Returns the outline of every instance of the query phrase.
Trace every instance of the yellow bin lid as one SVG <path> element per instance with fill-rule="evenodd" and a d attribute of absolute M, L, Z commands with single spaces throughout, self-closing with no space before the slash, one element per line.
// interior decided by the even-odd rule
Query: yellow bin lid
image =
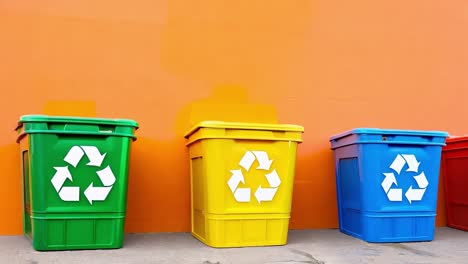
<path fill-rule="evenodd" d="M 217 138 L 232 139 L 270 140 L 302 142 L 301 134 L 304 132 L 304 128 L 298 125 L 284 124 L 247 123 L 239 122 L 207 121 L 202 121 L 196 125 L 186 133 L 185 138 L 189 139 L 188 145 L 202 139 L 215 139 Z M 234 132 L 232 133 L 227 133 L 226 131 Z M 201 132 L 202 129 L 206 131 Z"/>

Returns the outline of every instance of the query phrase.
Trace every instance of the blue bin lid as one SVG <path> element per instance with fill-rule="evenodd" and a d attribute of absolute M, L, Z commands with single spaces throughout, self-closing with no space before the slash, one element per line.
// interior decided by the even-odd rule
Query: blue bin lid
<path fill-rule="evenodd" d="M 409 130 L 393 129 L 365 128 L 357 128 L 335 135 L 330 138 L 331 148 L 334 149 L 345 146 L 355 144 L 373 143 L 394 144 L 428 145 L 445 146 L 445 138 L 448 137 L 448 133 L 441 131 Z M 386 138 L 396 136 L 395 138 Z M 348 137 L 352 135 L 355 137 Z"/>
<path fill-rule="evenodd" d="M 357 128 L 332 136 L 329 141 L 347 136 L 353 134 L 377 134 L 394 135 L 425 136 L 444 137 L 448 137 L 448 133 L 443 131 L 438 131 L 418 130 L 414 130 L 392 129 L 369 128 L 368 128 Z"/>

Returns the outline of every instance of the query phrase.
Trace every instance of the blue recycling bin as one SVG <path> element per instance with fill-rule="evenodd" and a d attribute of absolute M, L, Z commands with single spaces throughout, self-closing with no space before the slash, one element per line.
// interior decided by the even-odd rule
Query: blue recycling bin
<path fill-rule="evenodd" d="M 330 141 L 334 153 L 336 173 L 336 184 L 340 231 L 368 242 L 396 242 L 429 241 L 433 240 L 434 234 L 441 150 L 445 144 L 446 132 L 434 131 L 394 130 L 388 130 L 373 128 L 357 128 L 332 137 Z"/>

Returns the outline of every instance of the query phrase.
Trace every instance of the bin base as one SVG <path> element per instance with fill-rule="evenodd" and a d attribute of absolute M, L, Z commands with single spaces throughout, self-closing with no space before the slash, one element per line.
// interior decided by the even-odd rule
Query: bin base
<path fill-rule="evenodd" d="M 32 228 L 31 234 L 25 234 L 31 241 L 34 249 L 40 251 L 65 250 L 102 249 L 115 249 L 123 247 L 123 237 L 125 213 L 110 213 L 108 214 L 34 214 L 31 216 Z"/>
<path fill-rule="evenodd" d="M 447 202 L 447 226 L 461 230 L 468 231 L 468 206 L 465 201 L 461 202 Z"/>
<path fill-rule="evenodd" d="M 269 246 L 285 245 L 287 241 L 288 230 L 290 214 L 228 214 L 230 215 L 203 214 L 199 212 L 195 212 L 192 228 L 192 235 L 206 245 L 217 248 L 234 247 Z"/>
<path fill-rule="evenodd" d="M 435 225 L 435 212 L 429 212 L 393 213 L 384 212 L 380 213 L 372 213 L 368 212 L 361 215 L 359 222 L 353 222 L 347 221 L 340 223 L 340 231 L 346 234 L 363 240 L 372 243 L 384 243 L 407 242 L 413 242 L 432 241 L 434 237 Z"/>

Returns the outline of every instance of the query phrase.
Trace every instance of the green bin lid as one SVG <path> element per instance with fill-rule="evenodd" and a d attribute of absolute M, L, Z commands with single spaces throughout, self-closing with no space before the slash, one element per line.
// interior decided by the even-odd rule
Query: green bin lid
<path fill-rule="evenodd" d="M 23 123 L 58 123 L 81 124 L 86 124 L 107 125 L 111 125 L 126 126 L 138 128 L 138 123 L 132 120 L 126 119 L 115 119 L 101 118 L 81 117 L 59 116 L 35 115 L 25 115 L 20 117 L 17 129 L 21 127 Z"/>

